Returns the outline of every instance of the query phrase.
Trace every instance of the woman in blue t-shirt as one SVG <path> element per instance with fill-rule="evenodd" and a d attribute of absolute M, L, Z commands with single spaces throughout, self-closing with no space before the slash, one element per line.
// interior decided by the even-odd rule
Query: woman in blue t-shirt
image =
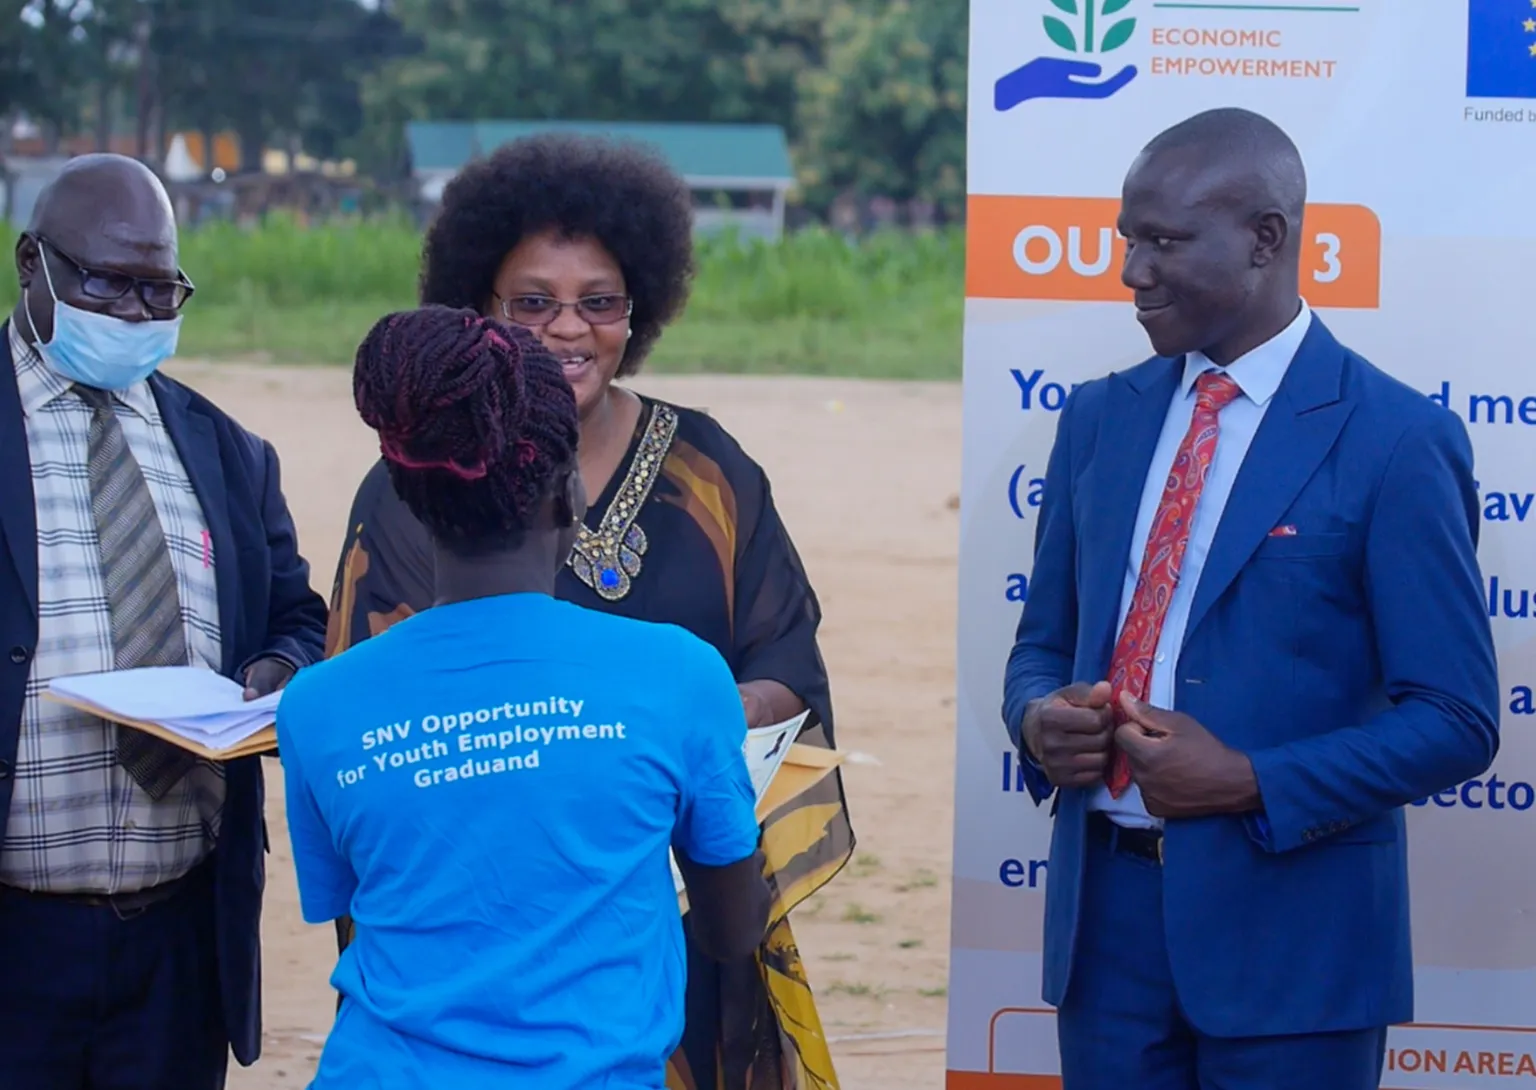
<path fill-rule="evenodd" d="M 388 316 L 378 323 L 358 351 L 353 383 L 358 410 L 378 436 L 395 490 L 432 537 L 436 577 L 435 606 L 293 679 L 277 714 L 290 828 L 304 918 L 316 924 L 350 913 L 357 929 L 332 978 L 344 998 L 313 1087 L 513 1087 L 531 1090 L 658 1090 L 683 1028 L 684 946 L 669 847 L 685 880 L 696 942 L 717 959 L 747 956 L 762 938 L 768 907 L 751 786 L 741 751 L 747 723 L 733 677 L 717 651 L 681 628 L 643 623 L 558 602 L 551 594 L 587 505 L 576 463 L 576 406 L 559 364 L 534 337 L 467 312 L 435 307 Z"/>

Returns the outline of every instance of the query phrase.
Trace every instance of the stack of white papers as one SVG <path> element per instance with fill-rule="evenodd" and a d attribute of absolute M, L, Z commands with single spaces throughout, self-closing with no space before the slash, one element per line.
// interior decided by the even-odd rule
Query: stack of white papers
<path fill-rule="evenodd" d="M 761 800 L 800 732 L 809 713 L 805 712 L 785 722 L 749 731 L 744 742 L 743 750 L 757 801 Z"/>
<path fill-rule="evenodd" d="M 272 725 L 281 695 L 279 691 L 253 701 L 244 701 L 242 685 L 200 665 L 144 668 L 56 678 L 49 684 L 49 696 L 114 721 L 142 729 L 161 728 L 151 733 L 172 735 L 169 741 L 191 743 L 190 748 L 217 751 L 231 749 Z"/>
<path fill-rule="evenodd" d="M 809 713 L 804 712 L 792 719 L 766 727 L 749 730 L 743 745 L 743 752 L 757 801 L 761 801 L 799 734 Z M 674 855 L 669 855 L 676 892 L 680 895 L 685 891 L 685 885 Z"/>

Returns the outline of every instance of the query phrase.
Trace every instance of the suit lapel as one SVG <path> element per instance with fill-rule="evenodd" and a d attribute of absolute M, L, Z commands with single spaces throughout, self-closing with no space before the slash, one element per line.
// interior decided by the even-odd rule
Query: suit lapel
<path fill-rule="evenodd" d="M 1090 524 L 1097 522 L 1101 528 L 1083 536 L 1083 570 L 1091 584 L 1089 594 L 1084 595 L 1084 630 L 1095 635 L 1094 647 L 1101 650 L 1102 668 L 1094 675 L 1106 674 L 1115 636 L 1126 569 L 1146 476 L 1183 368 L 1183 360 L 1154 359 L 1122 374 L 1110 375 L 1107 402 L 1094 457 L 1098 492 L 1093 501 L 1096 510 L 1085 515 Z"/>
<path fill-rule="evenodd" d="M 220 627 L 226 633 L 235 631 L 234 621 L 239 604 L 234 539 L 229 515 L 227 490 L 216 433 L 211 419 L 191 407 L 186 390 L 157 374 L 150 381 L 162 419 L 200 503 L 209 534 L 215 569 Z M 239 664 L 232 661 L 232 642 L 226 638 L 223 642 L 223 672 L 229 673 Z"/>
<path fill-rule="evenodd" d="M 38 614 L 39 581 L 35 499 L 27 437 L 14 365 L 9 346 L 9 323 L 0 323 L 0 538 L 5 542 L 34 619 Z"/>
<path fill-rule="evenodd" d="M 1341 396 L 1344 351 L 1319 319 L 1315 318 L 1253 440 L 1234 483 L 1194 595 L 1186 631 L 1186 640 L 1284 515 L 1332 449 L 1355 405 Z"/>

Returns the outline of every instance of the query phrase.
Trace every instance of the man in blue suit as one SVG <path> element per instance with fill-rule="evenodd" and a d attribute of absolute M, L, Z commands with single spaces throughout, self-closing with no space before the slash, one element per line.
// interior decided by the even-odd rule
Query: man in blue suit
<path fill-rule="evenodd" d="M 1305 178 L 1298 150 L 1278 127 L 1246 110 L 1218 110 L 1193 117 L 1156 138 L 1135 161 L 1124 184 L 1120 228 L 1127 241 L 1123 276 L 1158 358 L 1077 388 L 1062 411 L 1046 478 L 1030 592 L 1006 672 L 1004 715 L 1037 802 L 1056 796 L 1045 920 L 1044 997 L 1056 1007 L 1065 1090 L 1364 1090 L 1378 1086 L 1387 1026 L 1413 1016 L 1404 805 L 1483 772 L 1497 752 L 1497 669 L 1476 549 L 1479 515 L 1469 440 L 1459 419 L 1340 345 L 1298 296 Z"/>
<path fill-rule="evenodd" d="M 223 1086 L 229 1052 L 248 1065 L 259 1055 L 259 924 L 266 844 L 261 759 L 203 762 L 166 743 L 42 699 L 53 676 L 148 665 L 201 664 L 244 682 L 247 698 L 273 691 L 322 654 L 326 609 L 313 590 L 280 489 L 274 450 L 198 395 L 155 371 L 175 349 L 180 311 L 193 289 L 178 267 L 176 228 L 168 196 L 154 175 L 134 160 L 104 155 L 74 159 L 41 198 L 16 251 L 22 298 L 0 333 L 0 1081 L 7 1090 L 208 1090 Z"/>

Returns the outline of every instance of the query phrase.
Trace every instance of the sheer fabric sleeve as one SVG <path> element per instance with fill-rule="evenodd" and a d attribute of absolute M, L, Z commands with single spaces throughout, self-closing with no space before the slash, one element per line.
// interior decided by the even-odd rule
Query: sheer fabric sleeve
<path fill-rule="evenodd" d="M 395 494 L 383 461 L 376 463 L 359 486 L 349 516 L 346 535 L 334 580 L 326 648 L 326 658 L 340 653 L 430 605 L 432 599 L 434 571 L 430 542 L 424 529 Z"/>
<path fill-rule="evenodd" d="M 820 730 L 829 746 L 834 742 L 829 680 L 817 640 L 821 609 L 798 553 L 776 509 L 766 473 L 743 454 L 737 454 L 743 465 L 732 466 L 738 513 L 738 548 L 736 564 L 734 643 L 737 681 L 776 680 L 801 698 L 812 711 L 805 732 Z"/>

